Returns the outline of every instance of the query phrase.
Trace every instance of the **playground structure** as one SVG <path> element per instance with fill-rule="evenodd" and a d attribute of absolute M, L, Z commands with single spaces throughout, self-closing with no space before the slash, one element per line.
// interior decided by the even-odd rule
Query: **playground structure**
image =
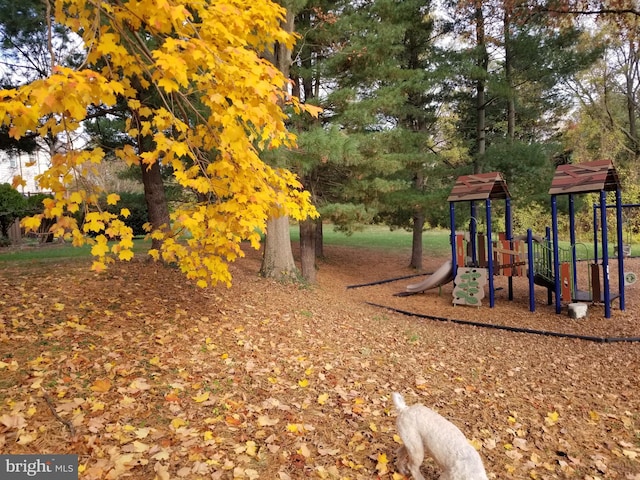
<path fill-rule="evenodd" d="M 551 196 L 552 222 L 544 237 L 536 236 L 529 230 L 526 235 L 514 238 L 512 230 L 511 197 L 502 174 L 497 172 L 462 176 L 458 178 L 449 196 L 451 235 L 451 260 L 442 265 L 437 272 L 421 282 L 407 286 L 407 292 L 416 293 L 454 281 L 454 304 L 473 305 L 479 306 L 484 294 L 484 282 L 488 285 L 489 307 L 495 307 L 494 277 L 500 275 L 508 278 L 508 298 L 513 301 L 513 276 L 527 276 L 529 285 L 529 304 L 531 312 L 535 310 L 535 284 L 547 288 L 548 305 L 555 295 L 555 313 L 561 313 L 563 303 L 582 302 L 604 303 L 605 318 L 611 318 L 611 302 L 618 298 L 621 311 L 625 309 L 624 287 L 625 283 L 624 255 L 618 255 L 618 275 L 619 293 L 612 294 L 609 279 L 609 261 L 607 227 L 607 208 L 616 208 L 616 245 L 623 246 L 621 189 L 619 178 L 611 161 L 603 160 L 573 165 L 562 165 L 557 168 L 549 192 Z M 577 248 L 575 226 L 574 195 L 596 192 L 601 196 L 598 211 L 594 205 L 594 251 L 589 268 L 589 290 L 578 289 Z M 559 244 L 557 201 L 559 195 L 568 195 L 570 231 L 569 248 L 561 248 Z M 455 229 L 456 203 L 468 202 L 470 206 L 470 223 L 468 232 L 458 233 Z M 496 200 L 504 200 L 504 232 L 493 235 L 492 202 Z M 478 204 L 481 200 L 485 203 L 485 233 L 478 232 Z M 607 192 L 615 192 L 615 205 L 606 205 Z M 598 239 L 601 247 L 602 257 L 599 264 Z"/>

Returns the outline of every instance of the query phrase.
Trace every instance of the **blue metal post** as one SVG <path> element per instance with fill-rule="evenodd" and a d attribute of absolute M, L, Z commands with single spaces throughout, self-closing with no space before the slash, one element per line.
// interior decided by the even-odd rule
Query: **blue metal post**
<path fill-rule="evenodd" d="M 493 271 L 494 271 L 493 261 L 492 230 L 491 207 L 491 200 L 487 198 L 486 203 L 486 216 L 487 226 L 486 230 L 487 238 L 488 272 L 489 295 L 490 301 L 490 307 L 493 308 L 495 304 L 494 283 Z"/>
<path fill-rule="evenodd" d="M 576 251 L 576 244 L 575 221 L 575 211 L 574 196 L 571 194 L 569 194 L 569 211 L 570 233 L 570 241 L 572 264 L 572 280 L 573 285 L 572 292 L 577 292 L 577 274 Z"/>
<path fill-rule="evenodd" d="M 597 216 L 598 211 L 597 208 L 598 208 L 597 204 L 593 204 L 593 218 L 594 240 L 594 263 L 598 264 L 598 214 Z"/>
<path fill-rule="evenodd" d="M 514 248 L 512 241 L 513 239 L 512 229 L 511 206 L 510 199 L 508 196 L 505 200 L 505 222 L 506 238 L 509 242 L 511 250 Z M 513 275 L 514 271 L 512 269 L 512 274 L 508 278 L 508 298 L 511 302 L 513 299 Z M 514 258 L 515 257 L 511 256 L 511 263 L 514 263 Z"/>
<path fill-rule="evenodd" d="M 455 278 L 457 274 L 456 242 L 455 233 L 455 203 L 450 201 L 450 218 L 451 234 L 450 239 L 452 255 L 452 271 L 454 279 L 454 287 L 455 285 Z"/>
<path fill-rule="evenodd" d="M 470 201 L 470 213 L 471 215 L 469 232 L 470 236 L 471 252 L 472 252 L 471 256 L 472 266 L 478 266 L 477 243 L 477 220 L 476 205 L 475 201 Z"/>
<path fill-rule="evenodd" d="M 508 240 L 512 240 L 513 236 L 512 218 L 511 205 L 510 198 L 506 198 L 505 203 L 505 223 L 506 235 Z"/>
<path fill-rule="evenodd" d="M 557 196 L 553 194 L 551 198 L 552 208 L 552 230 L 553 266 L 555 289 L 555 300 L 556 312 L 557 314 L 561 313 L 561 286 L 558 243 L 559 243 L 558 234 L 557 203 Z"/>
<path fill-rule="evenodd" d="M 608 239 L 606 212 L 606 191 L 602 190 L 600 192 L 600 211 L 602 235 L 602 249 L 603 281 L 605 318 L 611 318 L 609 270 Z M 593 299 L 598 301 L 601 299 Z"/>
<path fill-rule="evenodd" d="M 625 310 L 625 293 L 624 270 L 624 260 L 623 239 L 623 230 L 622 207 L 621 191 L 619 187 L 616 191 L 616 213 L 617 231 L 618 253 L 618 275 L 620 302 L 620 310 Z"/>
<path fill-rule="evenodd" d="M 534 277 L 535 273 L 534 270 L 533 247 L 533 239 L 532 230 L 528 228 L 527 233 L 527 253 L 528 257 L 527 262 L 527 269 L 529 285 L 529 301 L 530 311 L 533 312 L 535 311 L 535 290 Z"/>

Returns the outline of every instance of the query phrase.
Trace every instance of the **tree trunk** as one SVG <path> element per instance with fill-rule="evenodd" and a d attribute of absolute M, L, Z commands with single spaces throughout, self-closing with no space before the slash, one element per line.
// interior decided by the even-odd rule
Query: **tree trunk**
<path fill-rule="evenodd" d="M 483 75 L 476 81 L 476 88 L 477 96 L 476 101 L 477 113 L 476 136 L 476 154 L 474 164 L 474 173 L 482 173 L 482 167 L 481 162 L 486 150 L 486 105 L 485 94 L 486 74 L 488 71 L 488 55 L 486 47 L 484 16 L 482 9 L 482 2 L 476 2 L 475 20 L 476 24 L 476 45 L 478 53 L 477 64 Z"/>
<path fill-rule="evenodd" d="M 422 270 L 422 262 L 423 252 L 422 237 L 425 220 L 425 214 L 421 206 L 418 206 L 413 216 L 412 241 L 412 252 L 409 267 L 418 270 Z M 423 172 L 419 171 L 415 174 L 414 187 L 418 192 L 423 192 L 425 179 Z"/>
<path fill-rule="evenodd" d="M 516 120 L 515 97 L 515 89 L 513 77 L 513 65 L 511 39 L 510 18 L 510 10 L 505 6 L 503 25 L 504 33 L 505 65 L 504 63 L 505 75 L 508 89 L 507 96 L 507 138 L 509 142 L 513 142 L 515 139 L 515 124 Z"/>
<path fill-rule="evenodd" d="M 316 224 L 315 235 L 315 246 L 316 258 L 324 258 L 323 229 L 323 221 L 321 216 L 315 220 Z"/>
<path fill-rule="evenodd" d="M 316 224 L 315 220 L 307 218 L 306 220 L 300 222 L 300 249 L 301 255 L 300 259 L 302 276 L 306 282 L 312 284 L 316 283 L 316 249 L 315 245 L 316 239 Z"/>
<path fill-rule="evenodd" d="M 425 220 L 424 213 L 420 212 L 413 215 L 412 244 L 412 252 L 409 267 L 418 270 L 422 270 L 423 248 L 422 237 L 423 239 L 423 231 Z"/>
<path fill-rule="evenodd" d="M 288 217 L 271 218 L 267 222 L 267 228 L 262 266 L 260 272 L 263 276 L 276 279 L 297 278 L 298 271 L 295 265 L 291 245 Z M 291 50 L 282 44 L 274 44 L 272 51 L 265 51 L 263 56 L 275 66 L 288 78 L 291 64 Z M 294 26 L 294 14 L 288 9 L 283 28 L 289 32 L 293 32 Z"/>
<path fill-rule="evenodd" d="M 636 120 L 639 109 L 636 94 L 639 86 L 635 83 L 638 79 L 637 73 L 640 66 L 640 57 L 637 51 L 636 45 L 633 38 L 629 38 L 629 54 L 628 67 L 625 71 L 626 83 L 626 92 L 627 110 L 629 126 L 629 131 L 628 135 L 630 143 L 630 148 L 632 152 L 631 161 L 635 163 L 640 159 L 640 137 L 638 133 L 637 121 Z"/>
<path fill-rule="evenodd" d="M 170 221 L 163 181 L 159 164 L 156 162 L 150 166 L 145 165 L 141 163 L 142 177 L 145 199 L 147 207 L 149 221 L 154 230 L 163 230 L 169 227 Z M 157 239 L 152 239 L 152 248 L 156 249 L 160 248 L 162 241 Z"/>
<path fill-rule="evenodd" d="M 289 218 L 286 216 L 281 216 L 276 218 L 272 218 L 267 221 L 267 233 L 265 239 L 263 258 L 260 274 L 265 277 L 270 278 L 274 278 L 278 280 L 297 279 L 298 273 L 294 260 L 291 245 L 289 226 Z"/>

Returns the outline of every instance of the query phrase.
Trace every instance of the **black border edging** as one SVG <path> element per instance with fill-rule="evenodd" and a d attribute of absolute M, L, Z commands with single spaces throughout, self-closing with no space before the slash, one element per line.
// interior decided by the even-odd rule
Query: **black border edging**
<path fill-rule="evenodd" d="M 507 326 L 503 325 L 492 324 L 434 316 L 412 312 L 370 302 L 364 302 L 368 305 L 389 310 L 393 312 L 403 314 L 403 315 L 444 322 L 450 322 L 456 324 L 507 331 L 512 332 L 554 337 L 580 340 L 601 343 L 614 343 L 629 342 L 631 343 L 640 342 L 640 337 L 603 337 L 564 333 L 559 332 Z"/>
<path fill-rule="evenodd" d="M 433 274 L 426 272 L 427 273 L 422 273 L 409 275 L 400 277 L 382 280 L 372 282 L 368 283 L 351 285 L 346 286 L 346 290 L 365 287 L 379 285 L 407 279 L 422 276 Z"/>

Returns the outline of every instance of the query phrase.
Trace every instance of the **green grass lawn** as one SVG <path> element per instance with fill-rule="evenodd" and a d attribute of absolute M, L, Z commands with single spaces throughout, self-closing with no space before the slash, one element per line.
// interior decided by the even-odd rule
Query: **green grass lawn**
<path fill-rule="evenodd" d="M 412 233 L 404 230 L 398 230 L 390 231 L 388 227 L 375 225 L 366 227 L 350 235 L 335 231 L 331 225 L 325 225 L 323 232 L 325 245 L 332 245 L 379 249 L 390 251 L 410 251 L 412 243 Z M 22 246 L 0 249 L 0 262 L 14 262 L 27 261 L 36 262 L 81 259 L 89 259 L 91 246 L 74 247 L 69 244 L 35 244 L 25 240 Z M 445 257 L 450 255 L 449 230 L 431 230 L 423 233 L 423 247 L 425 255 Z M 593 258 L 593 243 L 579 243 L 576 248 L 577 258 L 584 259 Z M 150 248 L 150 241 L 139 238 L 135 240 L 134 251 L 137 254 L 143 253 Z M 291 241 L 299 241 L 299 230 L 297 225 L 291 225 Z M 640 255 L 640 245 L 632 245 L 632 254 Z M 613 243 L 609 244 L 609 255 L 614 256 Z M 561 247 L 568 248 L 568 242 L 561 242 Z"/>
<path fill-rule="evenodd" d="M 412 233 L 404 230 L 398 230 L 390 231 L 388 227 L 375 225 L 371 226 L 365 226 L 362 231 L 358 231 L 350 235 L 335 231 L 331 225 L 325 225 L 323 229 L 324 245 L 333 245 L 392 250 L 410 250 L 412 245 Z M 448 255 L 450 251 L 449 240 L 449 232 L 445 230 L 431 230 L 423 233 L 423 245 L 425 253 L 432 254 L 437 256 Z M 291 226 L 291 237 L 293 241 L 299 241 L 299 231 L 297 226 Z"/>
<path fill-rule="evenodd" d="M 85 245 L 81 247 L 75 247 L 68 243 L 52 243 L 46 244 L 34 243 L 26 239 L 21 245 L 8 248 L 0 249 L 0 263 L 5 262 L 39 262 L 80 259 L 87 259 L 91 257 L 91 245 Z M 144 252 L 150 248 L 150 241 L 142 239 L 134 239 L 134 253 L 138 254 Z"/>

